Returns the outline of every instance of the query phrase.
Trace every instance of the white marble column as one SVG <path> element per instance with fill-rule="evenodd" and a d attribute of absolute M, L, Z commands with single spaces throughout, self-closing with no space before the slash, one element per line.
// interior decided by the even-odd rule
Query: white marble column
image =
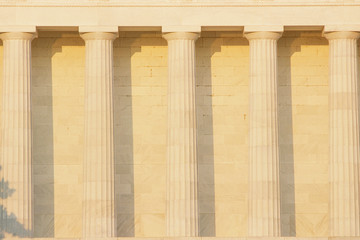
<path fill-rule="evenodd" d="M 330 227 L 330 236 L 359 236 L 360 232 L 359 177 L 359 130 L 358 107 L 358 82 L 357 59 L 357 41 L 360 36 L 358 32 L 331 32 L 324 35 L 329 40 L 330 56 L 330 74 L 329 89 L 330 95 L 329 100 L 330 122 Z"/>
<path fill-rule="evenodd" d="M 118 33 L 100 32 L 81 33 L 81 37 L 85 40 L 86 50 L 85 100 L 85 142 L 84 165 L 84 186 L 83 209 L 83 238 L 104 238 L 115 237 L 116 228 L 115 207 L 114 176 L 114 157 L 113 134 L 113 40 L 118 37 Z"/>
<path fill-rule="evenodd" d="M 193 237 L 198 236 L 198 217 L 197 186 L 198 182 L 197 175 L 196 131 L 195 90 L 195 41 L 199 38 L 199 33 L 182 32 L 166 33 L 163 36 L 168 42 L 168 128 L 167 153 L 168 151 L 167 164 L 167 214 L 166 218 L 167 226 L 167 235 L 173 237 Z"/>
<path fill-rule="evenodd" d="M 1 223 L 5 230 L 5 232 L 14 233 L 21 237 L 31 237 L 33 229 L 33 204 L 32 171 L 31 144 L 31 96 L 30 92 L 31 88 L 31 42 L 35 35 L 35 33 L 15 32 L 0 34 L 3 44 L 4 58 L 2 100 L 2 140 L 1 145 L 2 149 L 1 162 L 1 178 L 8 182 L 10 191 L 6 191 L 3 201 L 4 210 L 2 216 Z"/>
<path fill-rule="evenodd" d="M 268 236 L 275 237 L 280 236 L 280 204 L 279 169 L 278 138 L 277 95 L 277 40 L 281 37 L 281 33 L 273 32 L 252 32 L 244 34 L 250 43 L 250 76 L 249 83 L 250 87 L 249 128 L 249 188 L 249 220 L 248 224 L 249 236 Z"/>

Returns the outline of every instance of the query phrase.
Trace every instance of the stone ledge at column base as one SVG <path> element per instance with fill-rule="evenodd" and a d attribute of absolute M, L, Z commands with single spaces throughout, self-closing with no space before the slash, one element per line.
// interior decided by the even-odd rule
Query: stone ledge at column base
<path fill-rule="evenodd" d="M 360 240 L 360 236 L 358 237 L 147 237 L 149 238 L 143 237 L 127 237 L 107 238 L 86 238 L 86 240 Z M 82 240 L 85 238 L 28 238 L 6 237 L 5 239 L 13 240 L 17 239 L 26 240 Z"/>

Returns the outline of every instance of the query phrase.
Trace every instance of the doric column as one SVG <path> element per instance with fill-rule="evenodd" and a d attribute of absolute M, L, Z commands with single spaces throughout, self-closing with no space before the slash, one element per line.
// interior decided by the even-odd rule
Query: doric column
<path fill-rule="evenodd" d="M 31 237 L 33 229 L 33 203 L 32 199 L 33 195 L 32 182 L 31 133 L 31 97 L 30 93 L 31 87 L 31 42 L 35 35 L 34 33 L 22 32 L 10 32 L 0 34 L 3 43 L 4 51 L 3 87 L 2 92 L 3 96 L 2 109 L 2 135 L 1 178 L 9 184 L 3 187 L 3 204 L 2 215 L 0 224 L 4 227 L 5 232 L 16 234 L 21 237 Z"/>
<path fill-rule="evenodd" d="M 83 219 L 83 238 L 100 238 L 115 237 L 116 227 L 115 209 L 114 176 L 114 158 L 113 135 L 113 40 L 118 37 L 118 33 L 110 32 L 88 32 L 80 35 L 85 40 L 86 52 L 85 98 L 85 132 L 84 175 Z"/>
<path fill-rule="evenodd" d="M 360 232 L 359 179 L 359 135 L 358 102 L 358 94 L 357 49 L 357 41 L 360 36 L 358 32 L 331 32 L 324 35 L 329 40 L 330 56 L 330 78 L 329 85 L 330 95 L 329 100 L 330 122 L 330 232 L 331 236 L 359 236 Z"/>
<path fill-rule="evenodd" d="M 280 198 L 279 175 L 278 137 L 277 98 L 277 40 L 281 37 L 281 33 L 275 32 L 252 32 L 244 34 L 250 43 L 250 96 L 249 119 L 250 128 L 249 135 L 249 208 L 248 224 L 249 236 L 280 236 Z"/>
<path fill-rule="evenodd" d="M 198 182 L 197 175 L 196 133 L 195 89 L 195 42 L 199 36 L 199 33 L 181 32 L 166 33 L 162 36 L 168 41 L 168 111 L 167 170 L 167 235 L 173 237 L 191 237 L 198 236 L 198 219 L 197 186 Z"/>

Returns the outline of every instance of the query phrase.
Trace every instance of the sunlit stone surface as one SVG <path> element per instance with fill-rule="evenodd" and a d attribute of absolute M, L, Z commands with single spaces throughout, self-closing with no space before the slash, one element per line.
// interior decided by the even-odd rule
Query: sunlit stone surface
<path fill-rule="evenodd" d="M 250 46 L 250 100 L 249 119 L 250 123 L 249 162 L 250 166 L 249 179 L 249 236 L 280 236 L 280 199 L 278 138 L 277 93 L 277 40 L 281 37 L 281 33 L 259 31 L 261 32 L 254 32 L 246 33 L 245 37 L 249 40 Z"/>
<path fill-rule="evenodd" d="M 32 154 L 31 150 L 32 146 L 31 137 L 31 42 L 35 36 L 34 33 L 14 32 L 10 33 L 4 33 L 0 35 L 3 42 L 3 51 L 4 63 L 3 67 L 2 114 L 2 132 L 1 179 L 6 179 L 9 185 L 2 181 L 1 192 L 2 203 L 0 215 L 0 221 L 2 228 L 8 231 L 12 231 L 22 237 L 31 237 L 33 229 L 33 205 Z"/>
<path fill-rule="evenodd" d="M 85 142 L 84 165 L 84 188 L 83 211 L 83 238 L 99 238 L 114 237 L 116 224 L 114 204 L 115 206 L 114 169 L 113 122 L 113 41 L 118 35 L 114 33 L 90 32 L 82 33 L 81 37 L 85 40 L 86 54 L 85 100 Z"/>
<path fill-rule="evenodd" d="M 274 0 L 268 1 L 246 0 L 0 0 L 0 92 L 1 124 L 0 240 L 20 237 L 42 239 L 102 239 L 145 238 L 151 240 L 174 240 L 214 238 L 228 240 L 285 240 L 289 238 L 303 240 L 360 240 L 359 179 L 358 40 L 360 32 L 360 0 L 302 0 L 296 1 Z"/>
<path fill-rule="evenodd" d="M 330 225 L 330 232 L 332 236 L 359 236 L 360 230 L 360 221 L 359 168 L 359 119 L 358 100 L 357 41 L 360 36 L 358 32 L 331 32 L 324 35 L 329 40 L 330 54 L 330 80 L 329 84 L 330 94 L 329 102 L 330 120 Z"/>
<path fill-rule="evenodd" d="M 168 94 L 168 119 L 167 174 L 167 235 L 173 237 L 179 236 L 190 237 L 198 236 L 198 205 L 197 190 L 198 186 L 196 140 L 196 120 L 195 97 L 195 42 L 200 35 L 196 33 L 178 32 L 164 34 L 163 36 L 168 42 L 168 69 L 169 73 Z"/>

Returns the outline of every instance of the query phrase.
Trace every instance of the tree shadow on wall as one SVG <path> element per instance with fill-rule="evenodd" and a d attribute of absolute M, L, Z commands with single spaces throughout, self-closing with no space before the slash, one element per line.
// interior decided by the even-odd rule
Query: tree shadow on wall
<path fill-rule="evenodd" d="M 14 236 L 22 237 L 26 237 L 30 236 L 30 231 L 24 228 L 24 227 L 21 223 L 17 221 L 17 217 L 12 213 L 8 213 L 6 208 L 2 205 L 0 205 L 0 239 L 4 239 L 5 237 L 5 233 L 11 234 Z M 0 182 L 0 199 L 6 199 L 10 197 L 15 191 L 15 189 L 10 188 L 9 183 L 9 182 L 4 180 L 4 178 L 2 178 Z M 0 170 L 1 172 L 1 168 L 0 166 Z"/>

